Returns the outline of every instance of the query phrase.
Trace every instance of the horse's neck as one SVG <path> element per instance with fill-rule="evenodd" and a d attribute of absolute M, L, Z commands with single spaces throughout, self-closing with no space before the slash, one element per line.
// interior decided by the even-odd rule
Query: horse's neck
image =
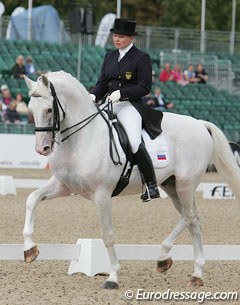
<path fill-rule="evenodd" d="M 107 158 L 106 153 L 106 149 L 109 145 L 109 134 L 107 125 L 101 115 L 97 115 L 88 125 L 86 121 L 73 128 L 70 127 L 86 119 L 98 111 L 87 94 L 79 92 L 79 90 L 70 84 L 67 88 L 68 92 L 62 91 L 66 89 L 64 86 L 61 92 L 59 88 L 59 99 L 62 104 L 65 111 L 65 117 L 61 122 L 60 130 L 62 131 L 67 128 L 71 128 L 62 134 L 59 132 L 56 139 L 59 145 L 55 144 L 53 152 L 49 157 L 49 162 L 53 173 L 60 181 L 64 181 L 70 185 L 70 180 L 75 178 L 79 181 L 83 181 L 96 174 L 96 168 L 102 168 L 103 159 Z M 69 137 L 62 143 L 61 141 L 66 137 Z M 83 126 L 85 126 L 78 131 L 76 130 Z M 76 131 L 73 135 L 72 133 Z"/>
<path fill-rule="evenodd" d="M 69 140 L 76 142 L 80 142 L 81 148 L 85 147 L 89 147 L 89 142 L 94 143 L 95 147 L 101 144 L 99 140 L 105 133 L 107 137 L 107 126 L 100 114 L 98 114 L 95 118 L 91 119 L 94 114 L 99 110 L 93 105 L 92 101 L 86 100 L 82 100 L 79 103 L 79 99 L 76 100 L 72 99 L 66 102 L 68 103 L 66 110 L 65 119 L 62 121 L 61 130 L 68 128 L 78 123 L 78 126 L 72 128 L 66 132 L 62 135 L 62 139 L 72 133 L 78 129 L 81 129 L 71 136 L 70 136 Z"/>

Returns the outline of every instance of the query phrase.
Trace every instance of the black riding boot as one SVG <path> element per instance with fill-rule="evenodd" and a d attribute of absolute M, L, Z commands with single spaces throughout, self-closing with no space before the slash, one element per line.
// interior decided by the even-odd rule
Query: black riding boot
<path fill-rule="evenodd" d="M 146 202 L 151 200 L 152 199 L 160 197 L 158 189 L 157 182 L 154 169 L 153 166 L 152 161 L 143 143 L 141 143 L 138 150 L 134 155 L 136 158 L 138 166 L 144 177 L 147 187 L 146 192 L 141 195 L 142 202 Z"/>

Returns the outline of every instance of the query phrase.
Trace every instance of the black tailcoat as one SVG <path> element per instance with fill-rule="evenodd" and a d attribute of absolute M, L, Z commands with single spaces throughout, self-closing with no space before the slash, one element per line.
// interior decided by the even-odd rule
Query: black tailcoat
<path fill-rule="evenodd" d="M 118 63 L 119 52 L 117 49 L 106 54 L 104 60 L 99 78 L 96 85 L 91 92 L 96 96 L 97 102 L 107 94 L 111 94 L 114 90 L 120 90 L 121 96 L 120 101 L 129 100 L 136 109 L 138 110 L 142 117 L 143 121 L 143 126 L 146 130 L 152 139 L 156 138 L 161 132 L 161 128 L 162 112 L 149 108 L 145 107 L 142 101 L 142 97 L 149 93 L 151 89 L 152 79 L 152 70 L 151 61 L 149 55 L 143 52 L 134 46 L 125 54 L 125 56 Z"/>

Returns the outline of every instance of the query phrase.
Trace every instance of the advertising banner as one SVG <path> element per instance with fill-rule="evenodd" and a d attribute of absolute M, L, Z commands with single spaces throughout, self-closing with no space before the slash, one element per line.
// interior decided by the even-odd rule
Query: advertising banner
<path fill-rule="evenodd" d="M 110 30 L 113 26 L 116 16 L 116 15 L 112 13 L 107 13 L 102 19 L 99 26 L 96 37 L 95 41 L 95 45 L 98 46 L 104 47 L 108 39 L 110 32 Z"/>
<path fill-rule="evenodd" d="M 0 152 L 0 168 L 26 168 L 39 169 L 46 168 L 48 163 L 48 158 L 40 155 L 36 153 L 35 148 L 35 135 L 29 135 L 7 134 L 0 134 L 0 143 L 1 147 Z"/>

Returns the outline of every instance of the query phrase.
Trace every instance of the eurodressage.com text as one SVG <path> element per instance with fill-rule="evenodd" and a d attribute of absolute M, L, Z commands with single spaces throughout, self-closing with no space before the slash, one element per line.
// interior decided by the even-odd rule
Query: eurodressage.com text
<path fill-rule="evenodd" d="M 179 292 L 174 292 L 169 289 L 168 290 L 164 292 L 144 291 L 144 289 L 139 289 L 135 292 L 131 290 L 129 290 L 125 291 L 125 298 L 128 300 L 133 300 L 133 299 L 141 301 L 145 300 L 148 301 L 159 301 L 163 300 L 170 301 L 168 300 L 183 301 L 196 301 L 200 304 L 202 304 L 206 301 L 212 300 L 213 301 L 234 301 L 239 300 L 239 297 L 238 292 L 217 292 L 213 293 L 208 291 L 206 293 L 205 291 L 199 292 L 194 291 L 190 292 L 189 291 Z"/>

